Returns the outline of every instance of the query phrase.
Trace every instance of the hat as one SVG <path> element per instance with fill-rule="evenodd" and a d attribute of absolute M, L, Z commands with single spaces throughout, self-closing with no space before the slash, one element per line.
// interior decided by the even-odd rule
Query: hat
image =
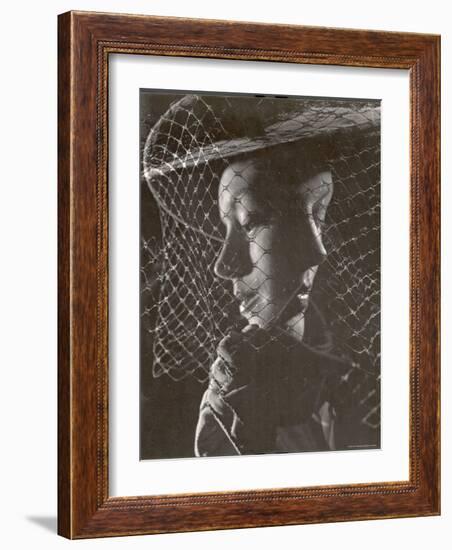
<path fill-rule="evenodd" d="M 168 214 L 215 239 L 223 240 L 215 223 L 203 222 L 196 207 L 207 200 L 216 201 L 217 190 L 205 187 L 206 172 L 217 171 L 217 175 L 211 174 L 210 181 L 217 183 L 222 170 L 238 155 L 250 154 L 280 145 L 298 143 L 305 148 L 317 142 L 320 153 L 331 157 L 331 143 L 336 151 L 342 141 L 351 135 L 362 135 L 379 127 L 380 117 L 380 102 L 375 100 L 316 98 L 284 98 L 276 97 L 195 95 L 190 94 L 173 103 L 149 133 L 143 151 L 143 173 L 158 203 Z M 330 148 L 321 147 L 321 143 L 328 139 Z M 200 184 L 200 177 L 195 177 L 196 171 L 204 181 L 204 186 Z"/>

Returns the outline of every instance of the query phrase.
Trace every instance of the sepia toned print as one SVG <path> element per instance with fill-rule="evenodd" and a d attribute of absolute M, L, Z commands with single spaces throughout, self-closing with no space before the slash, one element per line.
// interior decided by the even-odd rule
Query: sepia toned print
<path fill-rule="evenodd" d="M 294 98 L 168 92 L 141 90 L 141 359 L 140 410 L 141 458 L 171 458 L 380 448 L 380 105 L 378 101 L 334 98 Z"/>

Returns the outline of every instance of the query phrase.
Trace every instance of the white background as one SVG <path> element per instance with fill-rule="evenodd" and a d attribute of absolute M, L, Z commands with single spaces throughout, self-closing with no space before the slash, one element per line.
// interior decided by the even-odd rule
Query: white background
<path fill-rule="evenodd" d="M 175 545 L 191 548 L 247 548 L 252 545 L 271 548 L 283 545 L 370 549 L 403 545 L 412 549 L 449 547 L 452 528 L 452 483 L 451 408 L 448 394 L 452 389 L 452 375 L 448 366 L 452 359 L 450 334 L 452 327 L 449 305 L 451 301 L 450 285 L 445 284 L 443 290 L 443 480 L 442 517 L 259 529 L 70 542 L 56 536 L 56 168 L 56 14 L 71 9 L 81 9 L 198 17 L 436 33 L 442 33 L 443 129 L 443 281 L 451 279 L 452 190 L 450 186 L 451 162 L 445 155 L 451 150 L 450 129 L 450 84 L 452 69 L 452 24 L 446 1 L 413 1 L 409 3 L 386 0 L 365 4 L 361 0 L 349 1 L 296 2 L 289 0 L 265 3 L 229 0 L 225 2 L 179 1 L 75 1 L 45 2 L 8 2 L 3 5 L 1 22 L 2 84 L 0 89 L 1 175 L 0 226 L 2 261 L 0 292 L 2 382 L 0 392 L 2 449 L 0 454 L 1 540 L 4 548 L 41 547 L 48 549 L 81 545 L 85 548 L 117 547 L 138 548 L 171 548 Z"/>

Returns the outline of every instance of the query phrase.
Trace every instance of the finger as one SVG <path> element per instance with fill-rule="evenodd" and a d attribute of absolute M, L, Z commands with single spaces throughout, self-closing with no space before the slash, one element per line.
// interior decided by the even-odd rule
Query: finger
<path fill-rule="evenodd" d="M 223 358 L 219 355 L 212 365 L 210 369 L 210 377 L 217 385 L 218 391 L 226 391 L 229 387 L 233 380 L 231 370 L 228 365 Z"/>

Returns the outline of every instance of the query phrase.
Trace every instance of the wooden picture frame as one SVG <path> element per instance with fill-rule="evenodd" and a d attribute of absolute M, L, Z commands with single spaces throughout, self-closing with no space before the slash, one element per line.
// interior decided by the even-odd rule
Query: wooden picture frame
<path fill-rule="evenodd" d="M 440 514 L 440 441 L 439 306 L 440 106 L 440 37 L 434 35 L 231 22 L 83 12 L 69 12 L 59 16 L 58 191 L 59 226 L 58 259 L 59 314 L 58 319 L 58 533 L 69 538 L 80 538 L 387 518 L 436 515 Z M 408 69 L 410 74 L 410 197 L 410 410 L 409 481 L 245 491 L 129 497 L 109 497 L 108 481 L 108 99 L 109 54 L 129 54 L 251 60 L 364 67 Z"/>

